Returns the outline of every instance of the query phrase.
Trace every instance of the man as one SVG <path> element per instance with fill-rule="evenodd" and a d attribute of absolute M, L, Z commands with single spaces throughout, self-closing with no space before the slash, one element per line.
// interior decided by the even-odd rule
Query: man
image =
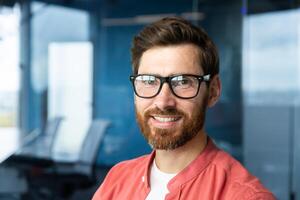
<path fill-rule="evenodd" d="M 206 109 L 212 107 L 218 101 L 221 91 L 221 84 L 219 74 L 219 60 L 216 47 L 208 36 L 203 30 L 180 18 L 173 17 L 162 19 L 144 28 L 133 40 L 132 55 L 133 74 L 130 78 L 135 92 L 135 104 L 137 120 L 144 136 L 153 149 L 151 154 L 127 161 L 122 162 L 113 167 L 92 199 L 94 200 L 198 200 L 275 200 L 274 196 L 262 186 L 258 179 L 251 175 L 239 162 L 223 151 L 217 148 L 213 142 L 207 135 L 204 129 L 204 125 Z"/>

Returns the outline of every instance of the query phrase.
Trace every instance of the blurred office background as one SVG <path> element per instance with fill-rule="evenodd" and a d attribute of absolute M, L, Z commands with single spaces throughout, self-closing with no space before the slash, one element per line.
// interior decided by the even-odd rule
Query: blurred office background
<path fill-rule="evenodd" d="M 141 135 L 135 120 L 132 89 L 128 77 L 131 73 L 130 56 L 131 39 L 143 26 L 165 16 L 179 15 L 203 27 L 216 43 L 220 53 L 220 65 L 223 90 L 220 102 L 208 112 L 206 127 L 209 134 L 220 146 L 238 159 L 272 191 L 279 200 L 300 200 L 300 2 L 296 0 L 171 0 L 160 1 L 154 0 L 0 0 L 0 176 L 0 199 L 90 199 L 110 167 L 120 161 L 142 155 L 151 151 Z"/>

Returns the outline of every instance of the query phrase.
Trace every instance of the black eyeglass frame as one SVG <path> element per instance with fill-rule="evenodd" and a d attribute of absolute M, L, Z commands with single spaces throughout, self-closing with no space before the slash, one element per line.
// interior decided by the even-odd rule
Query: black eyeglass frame
<path fill-rule="evenodd" d="M 149 74 L 137 74 L 135 75 L 131 75 L 129 78 L 131 82 L 135 93 L 138 97 L 148 99 L 152 98 L 158 95 L 160 92 L 164 83 L 168 83 L 168 85 L 173 95 L 181 99 L 191 99 L 197 96 L 198 95 L 201 83 L 204 82 L 209 83 L 211 79 L 211 75 L 209 74 L 203 75 L 185 74 L 179 74 L 165 77 Z M 199 83 L 198 86 L 197 91 L 195 95 L 191 97 L 182 97 L 177 95 L 174 91 L 171 84 L 171 79 L 178 76 L 191 76 L 197 79 Z M 135 79 L 139 76 L 144 76 L 142 75 L 154 76 L 154 77 L 159 79 L 160 81 L 160 86 L 158 90 L 154 95 L 147 97 L 141 96 L 137 93 L 134 82 L 135 82 Z"/>

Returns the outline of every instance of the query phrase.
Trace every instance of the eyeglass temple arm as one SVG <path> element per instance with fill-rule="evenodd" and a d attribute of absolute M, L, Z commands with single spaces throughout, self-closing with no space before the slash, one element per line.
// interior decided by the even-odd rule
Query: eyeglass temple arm
<path fill-rule="evenodd" d="M 211 77 L 211 76 L 212 75 L 208 74 L 203 76 L 203 80 L 206 82 L 209 82 Z"/>

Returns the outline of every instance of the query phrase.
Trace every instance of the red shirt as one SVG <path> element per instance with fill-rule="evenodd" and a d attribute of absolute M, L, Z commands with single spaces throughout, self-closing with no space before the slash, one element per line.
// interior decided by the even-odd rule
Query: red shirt
<path fill-rule="evenodd" d="M 168 188 L 170 193 L 166 195 L 165 200 L 252 200 L 275 200 L 275 197 L 265 188 L 262 185 L 258 179 L 250 174 L 240 163 L 228 154 L 217 148 L 210 139 L 203 152 L 188 166 L 174 177 L 168 184 Z M 113 167 L 107 175 L 103 183 L 94 195 L 93 200 L 144 200 L 150 191 L 149 181 L 151 165 L 155 156 L 154 151 L 152 154 L 144 156 L 131 160 L 122 162 Z"/>

